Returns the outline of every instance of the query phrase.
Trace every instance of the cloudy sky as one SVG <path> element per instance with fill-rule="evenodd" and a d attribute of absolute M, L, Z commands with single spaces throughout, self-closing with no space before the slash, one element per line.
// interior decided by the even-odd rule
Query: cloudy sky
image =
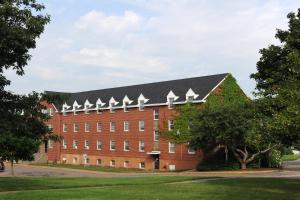
<path fill-rule="evenodd" d="M 287 23 L 286 16 L 288 12 L 297 10 L 300 5 L 299 1 L 291 0 L 152 0 L 39 0 L 46 5 L 46 12 L 51 15 L 51 22 L 37 43 L 37 48 L 32 51 L 33 58 L 25 69 L 26 73 L 23 77 L 17 77 L 12 71 L 6 73 L 13 82 L 9 89 L 16 92 L 23 93 L 48 90 L 73 92 L 174 79 L 214 74 L 228 72 L 233 74 L 247 94 L 251 94 L 255 87 L 255 82 L 249 79 L 249 75 L 256 71 L 256 63 L 259 58 L 259 49 L 277 42 L 274 37 L 276 28 L 287 29 Z"/>

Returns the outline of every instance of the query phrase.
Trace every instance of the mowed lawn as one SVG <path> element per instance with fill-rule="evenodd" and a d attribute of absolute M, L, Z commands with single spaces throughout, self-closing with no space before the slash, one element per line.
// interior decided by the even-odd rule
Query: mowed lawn
<path fill-rule="evenodd" d="M 238 199 L 247 200 L 260 199 L 265 200 L 269 199 L 276 200 L 300 200 L 300 179 L 262 178 L 237 178 L 225 179 L 170 176 L 150 176 L 152 177 L 108 178 L 49 178 L 45 177 L 41 178 L 0 178 L 0 199 L 11 200 L 11 199 L 22 200 L 57 200 L 62 199 L 99 200 L 103 199 L 108 200 L 114 199 L 129 200 L 141 199 L 148 200 L 173 200 L 177 199 L 182 200 L 189 199 L 218 200 L 234 200 Z"/>

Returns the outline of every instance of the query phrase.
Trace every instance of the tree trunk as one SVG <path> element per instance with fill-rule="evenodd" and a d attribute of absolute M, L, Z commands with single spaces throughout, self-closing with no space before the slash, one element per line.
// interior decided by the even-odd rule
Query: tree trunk
<path fill-rule="evenodd" d="M 246 162 L 242 162 L 240 163 L 241 167 L 242 170 L 246 170 L 247 168 L 247 163 Z"/>
<path fill-rule="evenodd" d="M 14 160 L 10 160 L 11 164 L 11 176 L 14 176 Z"/>

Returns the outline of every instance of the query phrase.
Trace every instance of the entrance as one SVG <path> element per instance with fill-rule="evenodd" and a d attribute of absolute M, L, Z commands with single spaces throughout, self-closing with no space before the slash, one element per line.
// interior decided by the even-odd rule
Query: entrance
<path fill-rule="evenodd" d="M 159 154 L 157 155 L 153 155 L 154 159 L 154 169 L 159 169 L 160 167 Z"/>

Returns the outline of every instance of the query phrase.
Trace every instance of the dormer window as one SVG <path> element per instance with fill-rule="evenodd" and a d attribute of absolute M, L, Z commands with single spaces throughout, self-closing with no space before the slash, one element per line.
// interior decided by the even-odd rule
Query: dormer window
<path fill-rule="evenodd" d="M 74 115 L 75 115 L 79 114 L 77 112 L 78 107 L 76 106 L 74 106 Z"/>
<path fill-rule="evenodd" d="M 144 111 L 144 106 L 145 108 L 144 101 L 145 100 L 140 100 L 139 103 L 139 111 Z"/>
<path fill-rule="evenodd" d="M 114 108 L 115 104 L 116 103 L 111 102 L 113 103 L 110 103 L 110 112 L 113 113 L 115 112 L 115 106 Z"/>
<path fill-rule="evenodd" d="M 187 102 L 193 102 L 194 98 L 194 96 L 188 96 L 187 98 Z"/>
<path fill-rule="evenodd" d="M 96 103 L 97 114 L 101 114 L 101 108 L 106 104 L 102 102 L 100 98 L 99 98 Z"/>
<path fill-rule="evenodd" d="M 85 105 L 85 114 L 89 114 L 89 105 Z"/>
<path fill-rule="evenodd" d="M 128 102 L 124 102 L 124 112 L 128 112 Z"/>
<path fill-rule="evenodd" d="M 174 97 L 170 97 L 168 100 L 168 108 L 170 109 L 174 108 L 174 101 L 175 101 Z"/>

